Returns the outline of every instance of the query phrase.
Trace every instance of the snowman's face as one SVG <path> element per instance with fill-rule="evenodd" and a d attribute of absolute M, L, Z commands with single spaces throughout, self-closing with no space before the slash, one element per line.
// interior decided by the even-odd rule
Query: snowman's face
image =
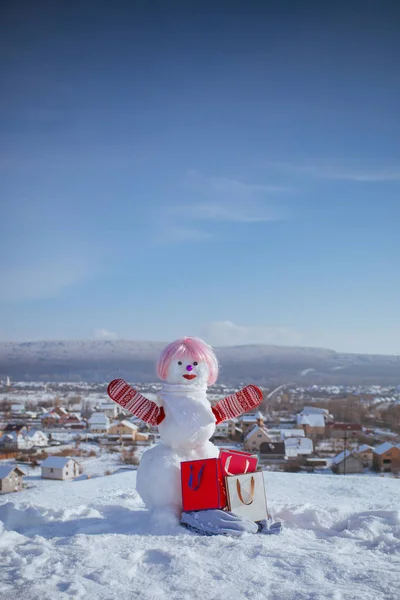
<path fill-rule="evenodd" d="M 168 370 L 167 382 L 171 384 L 200 385 L 202 386 L 207 384 L 209 373 L 209 367 L 205 361 L 197 361 L 188 354 L 173 359 L 170 364 Z"/>

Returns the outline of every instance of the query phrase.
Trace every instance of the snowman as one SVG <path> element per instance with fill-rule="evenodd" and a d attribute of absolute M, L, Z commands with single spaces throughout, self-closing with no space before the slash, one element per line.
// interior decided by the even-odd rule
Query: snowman
<path fill-rule="evenodd" d="M 256 386 L 250 385 L 212 406 L 207 397 L 207 387 L 218 379 L 218 362 L 211 347 L 199 338 L 186 337 L 170 343 L 162 352 L 157 365 L 157 372 L 163 384 L 155 402 L 149 400 L 121 379 L 113 380 L 108 387 L 108 393 L 111 399 L 142 420 L 154 426 L 158 426 L 161 442 L 143 453 L 137 472 L 137 491 L 152 515 L 152 521 L 164 523 L 175 520 L 195 532 L 209 535 L 220 534 L 240 535 L 245 532 L 254 533 L 259 531 L 272 533 L 270 522 L 254 523 L 224 510 L 213 509 L 201 511 L 182 512 L 182 499 L 180 465 L 184 461 L 219 457 L 219 450 L 210 440 L 217 424 L 225 420 L 234 418 L 258 406 L 262 399 L 262 393 Z"/>

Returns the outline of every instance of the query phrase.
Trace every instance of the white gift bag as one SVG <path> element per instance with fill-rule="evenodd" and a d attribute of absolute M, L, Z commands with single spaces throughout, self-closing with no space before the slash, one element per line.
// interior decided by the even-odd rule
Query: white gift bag
<path fill-rule="evenodd" d="M 228 501 L 228 509 L 233 513 L 246 519 L 254 521 L 259 521 L 267 518 L 267 506 L 263 474 L 260 470 L 256 472 L 225 477 Z"/>

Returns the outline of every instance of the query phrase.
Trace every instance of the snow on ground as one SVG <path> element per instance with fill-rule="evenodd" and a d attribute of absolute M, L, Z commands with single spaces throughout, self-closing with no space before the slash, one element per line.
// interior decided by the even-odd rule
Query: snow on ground
<path fill-rule="evenodd" d="M 88 452 L 96 452 L 96 456 L 74 456 L 75 444 L 60 447 L 64 451 L 66 447 L 71 448 L 70 456 L 79 463 L 82 469 L 82 474 L 79 479 L 84 479 L 112 474 L 123 469 L 136 469 L 137 467 L 126 465 L 121 461 L 121 456 L 120 452 L 111 453 L 106 449 L 100 448 L 96 445 L 81 443 L 78 449 Z M 48 485 L 49 481 L 41 479 L 41 467 L 33 467 L 24 463 L 18 465 L 25 474 L 24 481 L 30 489 L 32 486 L 41 487 Z M 48 454 L 56 456 L 61 449 L 57 446 L 53 448 L 45 449 Z M 136 455 L 139 459 L 143 452 L 147 447 L 136 447 Z M 2 460 L 0 465 L 9 464 L 10 460 Z"/>
<path fill-rule="evenodd" d="M 225 600 L 229 599 L 276 600 L 397 600 L 400 596 L 400 481 L 395 478 L 304 474 L 265 473 L 270 512 L 285 522 L 284 532 L 279 536 L 246 535 L 240 538 L 196 536 L 174 524 L 152 522 L 135 490 L 135 471 L 71 482 L 45 481 L 20 493 L 0 496 L 0 597 L 9 600 L 59 600 L 81 598 L 93 600 L 175 600 Z"/>

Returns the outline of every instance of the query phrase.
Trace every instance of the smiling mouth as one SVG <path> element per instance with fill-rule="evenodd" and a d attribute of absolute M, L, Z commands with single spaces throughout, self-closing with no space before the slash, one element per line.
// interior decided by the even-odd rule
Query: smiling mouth
<path fill-rule="evenodd" d="M 183 377 L 189 380 L 191 380 L 197 377 L 196 376 L 195 374 L 184 374 Z"/>

